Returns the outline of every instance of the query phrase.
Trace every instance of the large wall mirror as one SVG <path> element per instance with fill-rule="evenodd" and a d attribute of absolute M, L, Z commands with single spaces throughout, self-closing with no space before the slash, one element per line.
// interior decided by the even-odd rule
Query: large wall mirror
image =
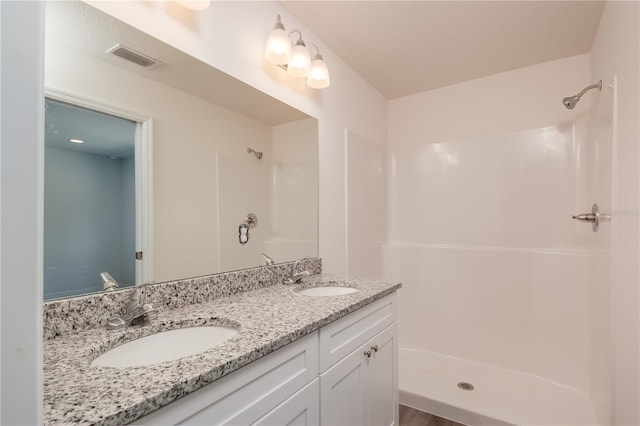
<path fill-rule="evenodd" d="M 315 119 L 155 39 L 80 1 L 46 3 L 45 80 L 45 144 L 44 299 L 72 296 L 102 290 L 112 279 L 120 288 L 146 282 L 160 282 L 265 265 L 264 253 L 277 263 L 318 255 L 318 127 Z M 257 224 L 246 220 L 250 212 L 257 217 Z"/>

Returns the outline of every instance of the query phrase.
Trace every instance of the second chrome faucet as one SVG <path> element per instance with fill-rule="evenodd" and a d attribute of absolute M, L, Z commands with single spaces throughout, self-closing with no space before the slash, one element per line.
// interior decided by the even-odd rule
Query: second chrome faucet
<path fill-rule="evenodd" d="M 298 260 L 292 265 L 291 275 L 283 280 L 283 284 L 292 284 L 301 282 L 306 277 L 310 276 L 310 272 L 308 270 L 298 271 L 298 267 L 299 263 L 303 261 L 309 259 L 307 257 Z"/>

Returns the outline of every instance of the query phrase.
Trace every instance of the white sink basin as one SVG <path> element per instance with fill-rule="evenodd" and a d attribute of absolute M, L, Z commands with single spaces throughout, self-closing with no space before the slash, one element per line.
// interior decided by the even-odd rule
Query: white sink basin
<path fill-rule="evenodd" d="M 201 326 L 178 329 L 157 333 L 128 342 L 112 349 L 96 358 L 91 364 L 98 366 L 122 368 L 150 365 L 178 359 L 203 352 L 231 338 L 239 332 L 238 328 L 219 326 Z"/>
<path fill-rule="evenodd" d="M 353 293 L 359 290 L 350 287 L 332 286 L 327 286 L 325 287 L 314 287 L 305 289 L 298 292 L 298 294 L 308 296 L 317 296 L 322 297 L 343 295 Z"/>

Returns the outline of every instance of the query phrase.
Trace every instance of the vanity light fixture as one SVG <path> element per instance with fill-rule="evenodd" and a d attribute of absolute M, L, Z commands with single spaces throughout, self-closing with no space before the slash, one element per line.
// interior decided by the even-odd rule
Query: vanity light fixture
<path fill-rule="evenodd" d="M 308 43 L 316 47 L 316 54 L 313 59 L 310 70 L 307 80 L 307 86 L 317 89 L 322 89 L 327 87 L 330 85 L 330 81 L 329 72 L 327 66 L 322 57 L 317 46 L 312 43 Z"/>
<path fill-rule="evenodd" d="M 69 142 L 77 144 L 83 144 L 84 142 L 84 140 L 76 139 L 69 139 Z"/>
<path fill-rule="evenodd" d="M 320 54 L 319 49 L 315 44 L 309 42 L 316 50 L 316 54 L 312 60 L 301 33 L 299 30 L 295 29 L 288 33 L 286 32 L 282 23 L 280 15 L 278 15 L 274 28 L 269 35 L 267 41 L 265 49 L 265 58 L 270 62 L 287 70 L 287 73 L 295 77 L 307 78 L 307 85 L 312 88 L 317 89 L 327 88 L 330 84 L 329 71 L 323 58 Z M 298 33 L 299 38 L 293 47 L 290 38 L 293 33 Z"/>
<path fill-rule="evenodd" d="M 275 27 L 274 28 L 269 35 L 265 50 L 265 58 L 270 62 L 274 64 L 283 66 L 287 65 L 290 60 L 292 48 L 289 36 L 286 32 L 282 23 L 280 15 L 278 15 Z"/>
<path fill-rule="evenodd" d="M 294 30 L 290 33 L 298 32 L 300 38 L 293 47 L 290 59 L 287 65 L 287 73 L 295 77 L 307 77 L 309 74 L 311 66 L 311 60 L 309 52 L 302 38 L 302 35 L 299 30 Z"/>

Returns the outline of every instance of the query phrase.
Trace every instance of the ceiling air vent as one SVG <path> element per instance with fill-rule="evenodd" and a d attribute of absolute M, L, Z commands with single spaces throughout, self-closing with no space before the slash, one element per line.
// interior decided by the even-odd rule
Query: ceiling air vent
<path fill-rule="evenodd" d="M 161 62 L 155 59 L 143 54 L 136 51 L 128 47 L 121 44 L 117 44 L 105 52 L 106 53 L 114 55 L 131 62 L 148 69 L 151 69 L 161 64 Z"/>

